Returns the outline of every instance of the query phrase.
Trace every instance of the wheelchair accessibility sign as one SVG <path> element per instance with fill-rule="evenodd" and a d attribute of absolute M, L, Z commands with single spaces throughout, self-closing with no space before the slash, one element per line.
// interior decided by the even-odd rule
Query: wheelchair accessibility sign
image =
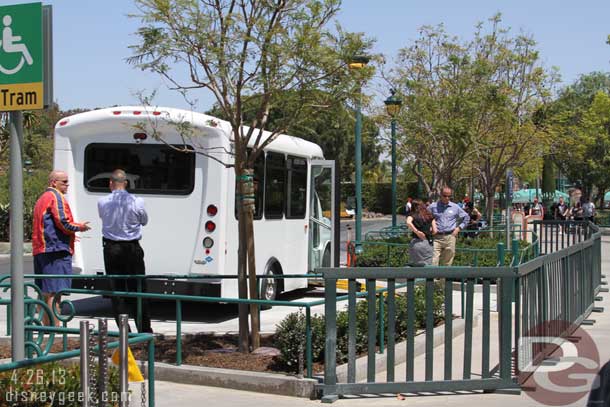
<path fill-rule="evenodd" d="M 0 111 L 43 109 L 43 70 L 44 66 L 43 53 L 42 3 L 32 3 L 0 7 Z"/>

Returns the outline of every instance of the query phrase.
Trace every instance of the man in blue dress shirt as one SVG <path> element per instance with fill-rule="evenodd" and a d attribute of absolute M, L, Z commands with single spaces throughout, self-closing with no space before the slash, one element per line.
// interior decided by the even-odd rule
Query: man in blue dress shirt
<path fill-rule="evenodd" d="M 436 221 L 437 229 L 437 233 L 434 237 L 434 242 L 433 265 L 451 266 L 455 255 L 456 240 L 459 233 L 469 223 L 470 217 L 465 211 L 456 204 L 451 201 L 453 190 L 447 186 L 441 189 L 441 195 L 440 200 L 431 204 L 429 208 Z"/>
<path fill-rule="evenodd" d="M 120 169 L 116 169 L 111 175 L 109 185 L 111 193 L 98 201 L 98 209 L 99 215 L 102 220 L 103 248 L 106 275 L 145 275 L 144 252 L 139 243 L 142 236 L 141 228 L 149 222 L 143 199 L 135 196 L 126 191 L 127 181 L 126 173 Z M 113 312 L 118 325 L 118 315 L 123 314 L 128 314 L 131 308 L 131 314 L 135 319 L 136 313 L 136 300 L 117 297 L 112 297 Z M 114 291 L 136 291 L 138 281 L 117 279 L 112 282 L 111 286 Z M 152 332 L 148 310 L 147 301 L 142 301 L 142 325 L 137 327 L 139 332 Z"/>

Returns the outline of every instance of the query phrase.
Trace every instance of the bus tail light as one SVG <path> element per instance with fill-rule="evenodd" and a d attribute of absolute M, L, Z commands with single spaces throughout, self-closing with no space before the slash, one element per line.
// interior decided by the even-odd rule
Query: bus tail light
<path fill-rule="evenodd" d="M 211 221 L 207 221 L 205 224 L 205 228 L 208 233 L 209 233 L 213 232 L 216 228 L 216 227 L 215 223 Z"/>
<path fill-rule="evenodd" d="M 207 237 L 205 239 L 204 237 L 203 244 L 204 248 L 208 249 L 212 247 L 214 244 L 213 238 Z"/>
<path fill-rule="evenodd" d="M 144 133 L 134 133 L 133 136 L 134 140 L 139 141 L 145 140 L 147 137 L 148 136 Z"/>
<path fill-rule="evenodd" d="M 218 208 L 214 205 L 209 205 L 207 208 L 207 212 L 208 216 L 214 216 L 217 214 L 218 210 Z"/>

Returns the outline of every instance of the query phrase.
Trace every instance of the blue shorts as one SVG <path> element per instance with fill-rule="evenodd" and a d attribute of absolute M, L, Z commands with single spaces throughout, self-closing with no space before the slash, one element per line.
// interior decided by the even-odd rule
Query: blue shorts
<path fill-rule="evenodd" d="M 72 275 L 72 257 L 69 252 L 63 251 L 59 252 L 42 253 L 34 256 L 34 272 L 38 275 Z M 43 278 L 41 279 L 36 279 L 35 284 L 40 288 L 42 293 L 55 293 L 63 289 L 70 288 L 71 286 L 71 278 Z"/>

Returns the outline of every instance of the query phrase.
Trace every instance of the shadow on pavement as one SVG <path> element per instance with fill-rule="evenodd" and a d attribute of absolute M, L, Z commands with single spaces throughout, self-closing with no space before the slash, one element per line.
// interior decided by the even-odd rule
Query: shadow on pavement
<path fill-rule="evenodd" d="M 236 318 L 238 314 L 238 309 L 236 305 L 232 304 L 210 304 L 190 302 L 183 302 L 182 307 L 182 319 L 185 321 L 208 323 L 218 323 L 230 320 Z M 104 317 L 113 318 L 111 300 L 102 296 L 97 296 L 89 298 L 81 299 L 71 301 L 75 309 L 76 316 L 83 317 Z M 176 317 L 174 301 L 155 301 L 149 304 L 149 310 L 151 318 L 155 320 L 168 320 L 175 321 Z M 62 314 L 68 314 L 69 310 L 68 306 L 64 306 L 62 310 Z M 69 300 L 69 296 L 64 298 Z"/>

